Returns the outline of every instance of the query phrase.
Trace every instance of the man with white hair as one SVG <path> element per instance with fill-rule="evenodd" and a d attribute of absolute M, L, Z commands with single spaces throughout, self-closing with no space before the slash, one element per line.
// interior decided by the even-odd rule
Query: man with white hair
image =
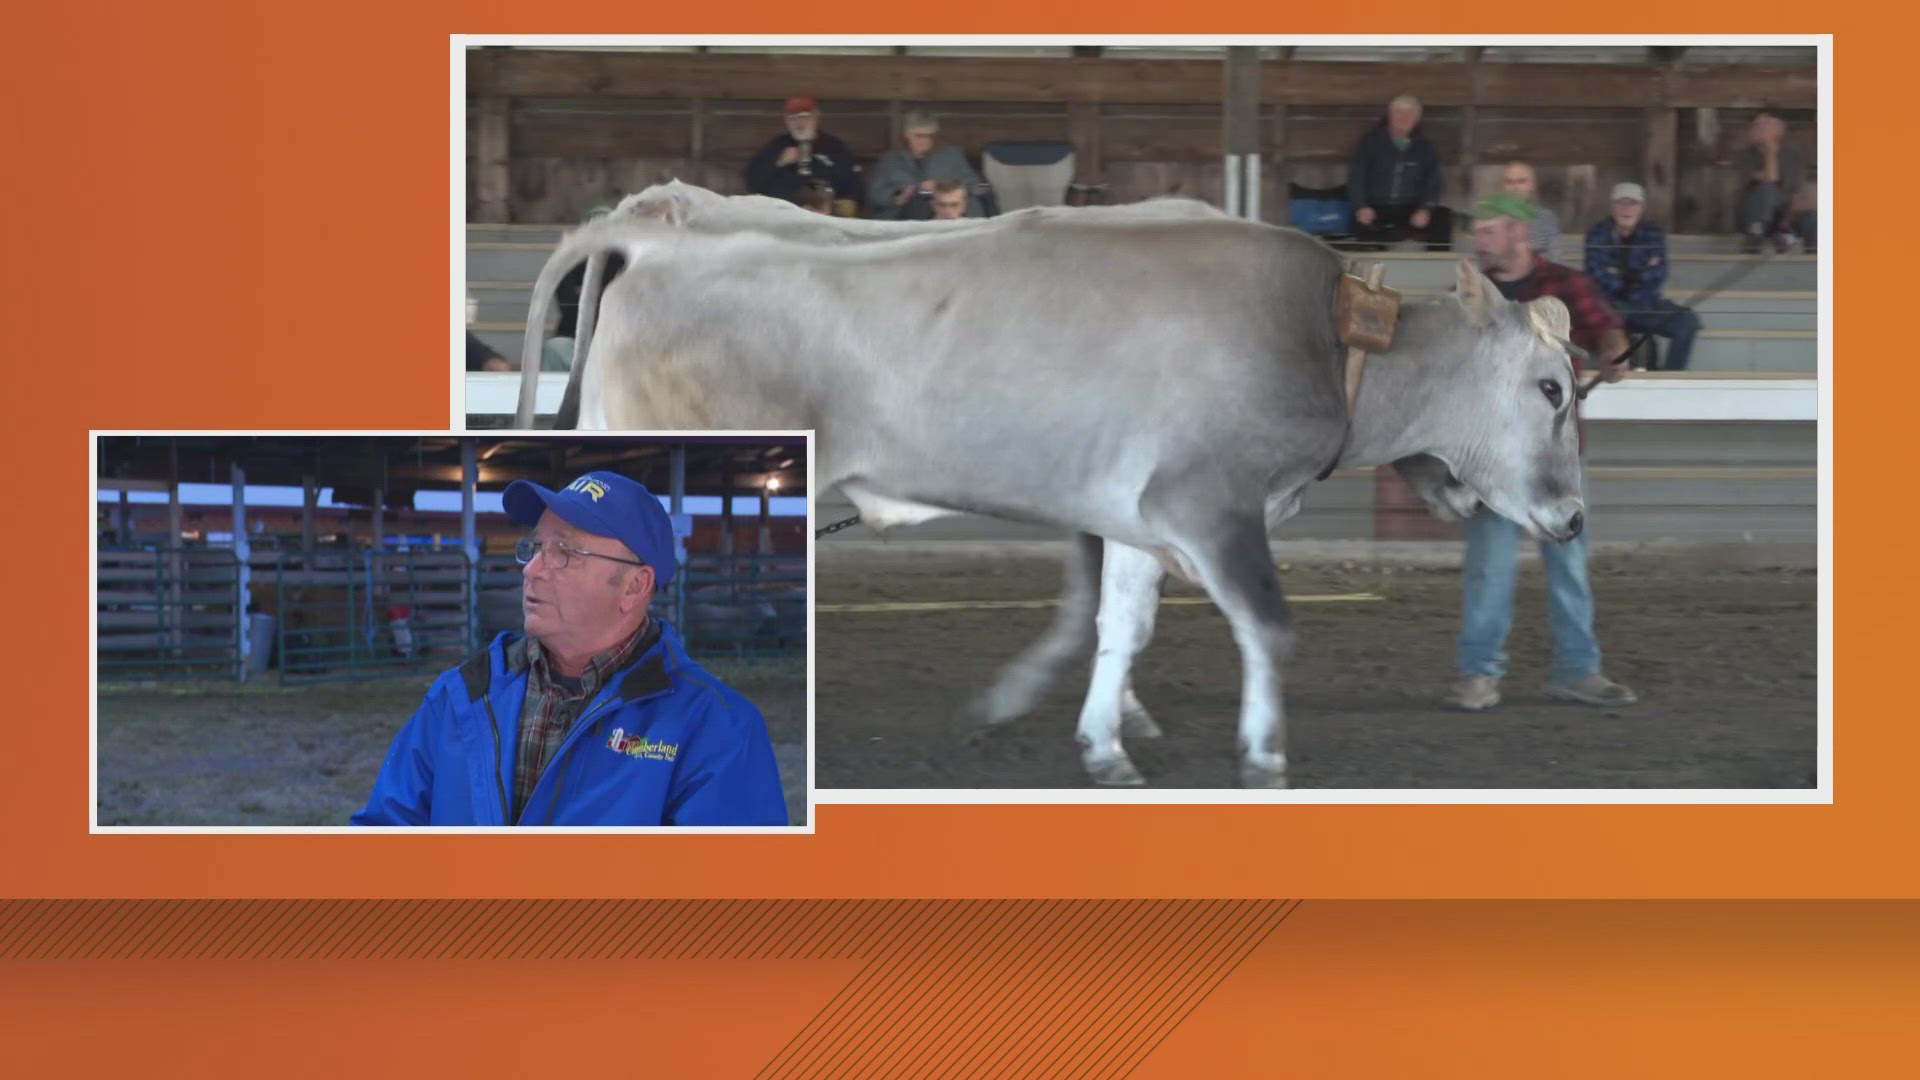
<path fill-rule="evenodd" d="M 844 204 L 849 217 L 865 205 L 866 193 L 857 161 L 845 142 L 820 128 L 821 109 L 818 100 L 811 94 L 795 94 L 785 101 L 783 113 L 786 131 L 767 142 L 746 167 L 747 191 L 801 204 L 809 187 L 830 184 L 837 202 Z"/>
<path fill-rule="evenodd" d="M 1445 251 L 1451 248 L 1452 222 L 1450 209 L 1443 205 L 1445 182 L 1437 149 L 1418 128 L 1423 107 L 1417 98 L 1402 94 L 1391 101 L 1385 117 L 1362 137 L 1356 148 L 1349 173 L 1348 194 L 1354 209 L 1354 236 L 1362 242 L 1383 243 L 1409 238 L 1421 239 L 1429 250 Z"/>
<path fill-rule="evenodd" d="M 1570 314 L 1570 339 L 1603 363 L 1602 378 L 1617 382 L 1624 374 L 1626 341 L 1618 319 L 1580 272 L 1537 257 L 1528 242 L 1527 226 L 1534 208 L 1520 197 L 1502 191 L 1484 199 L 1474 210 L 1473 236 L 1482 267 L 1504 298 L 1521 302 L 1552 295 L 1563 300 Z M 1465 522 L 1462 629 L 1458 641 L 1459 676 L 1444 702 L 1465 711 L 1482 711 L 1500 704 L 1499 684 L 1506 667 L 1505 641 L 1511 628 L 1521 526 L 1482 507 Z M 1549 624 L 1556 662 L 1546 691 L 1551 698 L 1605 707 L 1633 704 L 1636 694 L 1601 673 L 1601 655 L 1593 630 L 1594 604 L 1587 574 L 1587 532 L 1564 543 L 1541 542 L 1539 548 L 1547 579 Z M 1565 386 L 1559 392 L 1570 396 L 1575 387 Z"/>
<path fill-rule="evenodd" d="M 875 165 L 871 185 L 874 196 L 873 216 L 885 219 L 926 219 L 932 216 L 930 202 L 936 182 L 944 180 L 959 182 L 968 191 L 981 180 L 959 148 L 938 144 L 939 120 L 928 112 L 913 109 L 905 115 L 902 125 L 903 146 L 888 150 Z M 964 217 L 983 216 L 977 200 L 969 195 Z"/>

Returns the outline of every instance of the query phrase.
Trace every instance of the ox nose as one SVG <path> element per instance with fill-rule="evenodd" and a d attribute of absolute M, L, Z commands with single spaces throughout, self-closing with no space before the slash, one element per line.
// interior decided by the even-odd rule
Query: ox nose
<path fill-rule="evenodd" d="M 1582 532 L 1584 521 L 1583 513 L 1577 511 L 1571 518 L 1568 523 L 1568 527 L 1569 531 L 1567 539 L 1577 538 Z"/>

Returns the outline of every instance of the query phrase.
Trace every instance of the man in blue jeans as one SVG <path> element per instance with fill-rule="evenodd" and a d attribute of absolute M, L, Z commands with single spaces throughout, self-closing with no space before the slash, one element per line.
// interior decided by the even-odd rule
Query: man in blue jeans
<path fill-rule="evenodd" d="M 1503 191 L 1485 198 L 1476 208 L 1472 232 L 1482 267 L 1505 298 L 1522 302 L 1546 295 L 1558 296 L 1570 310 L 1571 341 L 1606 361 L 1601 377 L 1616 382 L 1625 374 L 1625 340 L 1619 321 L 1583 274 L 1540 257 L 1528 244 L 1531 203 Z M 1458 644 L 1459 678 L 1445 699 L 1448 706 L 1469 711 L 1482 711 L 1500 704 L 1499 682 L 1506 667 L 1505 641 L 1511 628 L 1522 526 L 1481 507 L 1465 524 L 1462 628 Z M 1605 707 L 1632 704 L 1637 695 L 1602 674 L 1600 651 L 1593 632 L 1594 605 L 1587 575 L 1587 539 L 1584 531 L 1566 544 L 1539 543 L 1548 586 L 1549 623 L 1556 661 L 1547 692 L 1552 698 Z"/>
<path fill-rule="evenodd" d="M 1585 238 L 1585 269 L 1605 299 L 1622 316 L 1627 332 L 1665 337 L 1670 343 L 1662 369 L 1685 370 L 1701 323 L 1695 312 L 1660 295 L 1670 267 L 1666 239 L 1661 227 L 1644 216 L 1645 192 L 1638 183 L 1624 182 L 1613 187 L 1610 218 L 1594 225 Z M 1633 358 L 1636 368 L 1649 367 L 1644 352 Z"/>

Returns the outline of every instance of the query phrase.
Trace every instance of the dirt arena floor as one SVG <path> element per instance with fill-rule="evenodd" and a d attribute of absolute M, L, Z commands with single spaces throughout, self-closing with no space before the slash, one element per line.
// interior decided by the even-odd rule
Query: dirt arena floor
<path fill-rule="evenodd" d="M 1607 671 L 1639 692 L 1640 703 L 1614 711 L 1550 701 L 1542 691 L 1551 661 L 1538 563 L 1523 565 L 1503 706 L 1482 715 L 1448 711 L 1437 704 L 1452 679 L 1460 591 L 1457 568 L 1341 562 L 1288 567 L 1281 577 L 1290 597 L 1368 593 L 1379 601 L 1296 601 L 1297 644 L 1286 684 L 1292 785 L 1299 788 L 1802 788 L 1816 786 L 1817 576 L 1811 569 L 1740 569 L 1709 558 L 1597 554 L 1592 571 Z M 823 788 L 1052 788 L 1085 786 L 1073 735 L 1088 666 L 1078 665 L 1033 714 L 979 736 L 961 721 L 963 704 L 1050 622 L 1050 608 L 967 608 L 926 611 L 833 611 L 832 605 L 1046 599 L 1059 595 L 1060 563 L 1038 544 L 1011 556 L 913 554 L 828 555 L 825 541 L 817 573 L 816 720 L 818 784 Z M 1154 788 L 1204 788 L 1236 785 L 1235 727 L 1239 698 L 1239 662 L 1225 620 L 1206 602 L 1163 604 L 1154 639 L 1135 666 L 1135 687 L 1165 733 L 1162 738 L 1129 740 L 1129 752 Z M 1171 586 L 1168 597 L 1199 597 L 1197 589 Z"/>
<path fill-rule="evenodd" d="M 274 674 L 245 686 L 221 681 L 173 685 L 105 683 L 98 694 L 98 824 L 103 825 L 204 826 L 342 826 L 363 806 L 394 734 L 418 705 L 435 672 L 354 682 L 328 682 L 280 687 Z M 762 711 L 778 757 L 791 823 L 806 824 L 806 671 L 802 657 L 782 657 L 750 662 L 722 659 L 703 661 L 708 669 L 752 700 Z"/>

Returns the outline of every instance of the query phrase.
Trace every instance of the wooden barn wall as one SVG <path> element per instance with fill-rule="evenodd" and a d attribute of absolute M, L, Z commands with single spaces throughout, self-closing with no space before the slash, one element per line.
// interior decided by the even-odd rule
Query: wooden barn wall
<path fill-rule="evenodd" d="M 1174 193 L 1220 202 L 1223 66 L 1217 61 L 603 53 L 484 49 L 468 53 L 468 219 L 475 222 L 563 223 L 579 220 L 592 206 L 672 176 L 729 194 L 744 191 L 744 162 L 779 130 L 782 95 L 801 88 L 822 94 L 825 128 L 847 141 L 868 169 L 887 147 L 903 110 L 925 106 L 941 116 L 943 141 L 966 148 L 977 165 L 981 145 L 1003 139 L 1067 139 L 1075 144 L 1079 182 L 1105 183 L 1115 203 Z M 1601 219 L 1612 184 L 1631 179 L 1647 185 L 1657 217 L 1683 232 L 1731 232 L 1741 178 L 1736 164 L 1748 122 L 1762 104 L 1783 110 L 1793 143 L 1813 158 L 1816 136 L 1814 68 L 1746 65 L 1306 62 L 1268 61 L 1262 68 L 1263 209 L 1269 220 L 1284 220 L 1287 182 L 1324 187 L 1343 182 L 1353 145 L 1394 92 L 1416 92 L 1428 102 L 1424 125 L 1448 165 L 1447 203 L 1460 208 L 1497 183 L 1501 164 L 1517 157 L 1535 164 L 1545 200 L 1571 232 Z"/>

